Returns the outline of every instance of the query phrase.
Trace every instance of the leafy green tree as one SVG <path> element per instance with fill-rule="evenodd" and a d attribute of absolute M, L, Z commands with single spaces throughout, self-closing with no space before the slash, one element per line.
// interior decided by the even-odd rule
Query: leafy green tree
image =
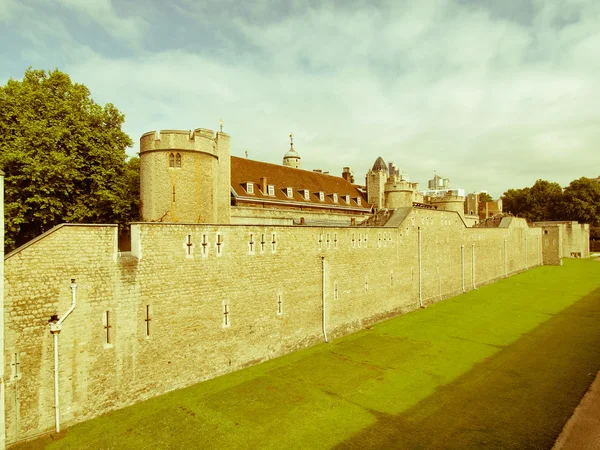
<path fill-rule="evenodd" d="M 9 250 L 24 243 L 59 223 L 66 222 L 91 222 L 114 223 L 132 218 L 131 203 L 128 197 L 125 148 L 133 144 L 128 135 L 120 129 L 125 117 L 110 102 L 103 107 L 95 103 L 84 85 L 72 82 L 68 75 L 57 70 L 47 72 L 29 68 L 22 81 L 10 79 L 5 86 L 0 86 L 0 167 L 5 173 L 5 207 L 6 233 L 5 246 Z"/>
<path fill-rule="evenodd" d="M 130 202 L 129 211 L 129 216 L 127 217 L 127 221 L 135 221 L 139 220 L 140 196 L 140 157 L 133 157 L 128 160 L 126 164 L 125 175 L 127 194 L 127 198 Z"/>
<path fill-rule="evenodd" d="M 563 200 L 563 190 L 559 184 L 540 179 L 530 188 L 528 198 L 528 210 L 530 221 L 541 221 L 556 220 L 559 215 L 559 208 Z"/>
<path fill-rule="evenodd" d="M 492 196 L 485 192 L 481 192 L 480 194 L 479 192 L 479 201 L 482 203 L 489 202 L 493 200 Z"/>
<path fill-rule="evenodd" d="M 597 180 L 583 177 L 573 181 L 565 188 L 563 200 L 560 209 L 560 217 L 566 220 L 576 220 L 581 223 L 588 223 L 594 226 L 600 225 L 600 184 Z"/>
<path fill-rule="evenodd" d="M 516 216 L 525 217 L 527 216 L 529 205 L 529 192 L 530 188 L 526 188 L 518 189 L 510 189 L 505 192 L 502 197 L 503 203 L 503 210 L 512 214 Z"/>

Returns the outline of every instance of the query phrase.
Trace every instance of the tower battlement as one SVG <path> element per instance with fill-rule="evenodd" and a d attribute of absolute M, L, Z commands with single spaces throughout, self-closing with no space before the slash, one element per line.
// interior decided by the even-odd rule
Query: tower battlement
<path fill-rule="evenodd" d="M 162 130 L 150 131 L 143 134 L 140 139 L 140 153 L 151 151 L 162 150 L 200 151 L 212 154 L 216 154 L 215 143 L 218 141 L 229 140 L 229 136 L 222 132 L 215 133 L 213 130 L 202 128 L 197 128 L 193 130 Z"/>

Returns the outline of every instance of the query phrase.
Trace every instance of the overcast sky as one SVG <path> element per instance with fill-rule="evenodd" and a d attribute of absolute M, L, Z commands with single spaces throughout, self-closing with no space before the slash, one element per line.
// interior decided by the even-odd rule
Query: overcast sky
<path fill-rule="evenodd" d="M 350 166 L 360 183 L 378 156 L 394 162 L 424 189 L 434 172 L 449 178 L 453 187 L 473 191 L 488 190 L 495 198 L 509 188 L 529 187 L 539 178 L 566 185 L 575 178 L 600 176 L 600 0 L 557 0 L 269 1 L 193 0 L 0 0 L 0 85 L 10 78 L 21 79 L 27 67 L 61 70 L 88 87 L 97 103 L 113 102 L 126 116 L 124 129 L 136 143 L 127 153 L 136 154 L 141 134 L 156 129 L 218 128 L 220 118 L 232 140 L 232 154 L 279 164 L 288 148 L 290 131 L 305 169 L 322 169 L 340 175 L 343 166 Z"/>

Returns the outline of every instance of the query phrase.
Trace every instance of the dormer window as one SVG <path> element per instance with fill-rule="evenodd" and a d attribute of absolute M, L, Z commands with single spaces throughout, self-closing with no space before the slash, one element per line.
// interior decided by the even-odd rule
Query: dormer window
<path fill-rule="evenodd" d="M 323 202 L 325 199 L 324 192 L 318 192 L 318 196 L 320 201 Z"/>
<path fill-rule="evenodd" d="M 338 195 L 339 194 L 336 193 L 332 194 L 332 198 L 333 202 L 337 203 L 338 201 Z"/>
<path fill-rule="evenodd" d="M 268 185 L 268 195 L 270 196 L 274 196 L 275 194 L 275 190 L 274 185 Z"/>
<path fill-rule="evenodd" d="M 304 189 L 303 192 L 304 201 L 305 200 L 310 200 L 309 194 L 310 196 L 310 191 L 308 189 Z"/>
<path fill-rule="evenodd" d="M 293 189 L 289 187 L 286 190 L 286 194 L 288 198 L 292 198 L 293 196 Z"/>
<path fill-rule="evenodd" d="M 350 195 L 345 195 L 344 198 L 345 202 L 348 204 L 350 204 Z"/>
<path fill-rule="evenodd" d="M 361 203 L 361 199 L 362 198 L 358 197 L 356 199 L 357 206 L 358 204 L 360 207 Z"/>
<path fill-rule="evenodd" d="M 246 192 L 249 194 L 254 194 L 254 183 L 251 182 L 247 182 L 245 185 Z"/>

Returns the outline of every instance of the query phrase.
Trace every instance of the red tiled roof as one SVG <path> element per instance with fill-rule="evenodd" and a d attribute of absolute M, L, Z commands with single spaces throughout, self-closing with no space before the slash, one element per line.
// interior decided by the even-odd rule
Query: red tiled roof
<path fill-rule="evenodd" d="M 328 207 L 369 212 L 371 208 L 358 188 L 341 177 L 310 171 L 231 156 L 231 184 L 234 191 L 239 200 L 251 202 L 262 202 L 266 201 L 286 203 L 295 203 L 300 207 L 304 206 Z M 271 196 L 266 192 L 262 192 L 261 178 L 266 177 L 266 185 L 274 185 L 275 195 Z M 246 182 L 254 182 L 254 195 L 246 192 Z M 303 189 L 309 189 L 309 200 L 304 200 Z M 286 193 L 288 187 L 292 189 L 292 198 L 288 197 Z M 318 193 L 324 192 L 324 201 L 320 201 Z M 344 196 L 350 195 L 350 204 L 346 203 Z M 334 203 L 333 198 L 334 193 L 338 194 L 338 201 Z M 361 198 L 361 205 L 357 205 L 357 198 Z"/>

